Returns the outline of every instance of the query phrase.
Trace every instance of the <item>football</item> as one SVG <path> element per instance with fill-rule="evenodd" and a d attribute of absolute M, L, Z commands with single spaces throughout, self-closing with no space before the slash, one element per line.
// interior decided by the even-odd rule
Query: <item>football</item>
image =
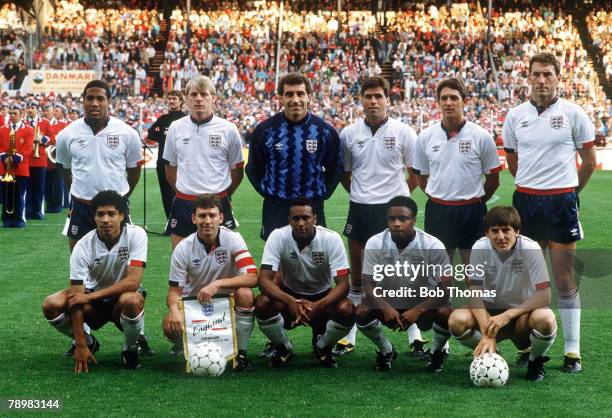
<path fill-rule="evenodd" d="M 189 362 L 192 373 L 197 376 L 209 376 L 216 377 L 221 375 L 225 370 L 227 362 L 220 347 L 217 344 L 209 342 L 203 342 L 195 346 L 194 350 L 190 353 Z"/>
<path fill-rule="evenodd" d="M 474 385 L 478 387 L 500 387 L 506 384 L 509 374 L 509 369 L 507 364 L 503 357 L 496 353 L 495 354 L 487 353 L 481 356 L 475 357 L 470 366 L 470 377 Z"/>

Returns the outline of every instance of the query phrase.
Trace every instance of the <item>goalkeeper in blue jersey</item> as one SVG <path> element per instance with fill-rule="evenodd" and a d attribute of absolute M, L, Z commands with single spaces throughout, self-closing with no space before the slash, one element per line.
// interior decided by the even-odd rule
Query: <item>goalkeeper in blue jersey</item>
<path fill-rule="evenodd" d="M 248 178 L 260 195 L 264 197 L 262 216 L 261 238 L 265 240 L 274 229 L 286 226 L 291 201 L 301 197 L 306 197 L 312 200 L 319 225 L 325 226 L 324 200 L 331 196 L 339 182 L 342 172 L 342 158 L 339 137 L 334 128 L 322 119 L 312 114 L 308 108 L 312 93 L 312 87 L 309 80 L 301 74 L 292 73 L 280 78 L 278 92 L 283 105 L 283 110 L 257 126 L 250 142 L 248 163 L 246 170 Z"/>

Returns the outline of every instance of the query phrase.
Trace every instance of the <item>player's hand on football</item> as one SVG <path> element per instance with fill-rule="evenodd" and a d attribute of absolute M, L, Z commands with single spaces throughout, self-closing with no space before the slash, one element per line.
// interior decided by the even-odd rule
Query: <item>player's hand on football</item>
<path fill-rule="evenodd" d="M 496 339 L 483 335 L 479 343 L 474 351 L 474 356 L 477 357 L 482 355 L 486 353 L 490 353 L 492 354 L 496 352 Z"/>
<path fill-rule="evenodd" d="M 403 325 L 402 320 L 398 311 L 391 307 L 384 307 L 383 310 L 383 316 L 386 324 L 387 324 L 394 330 L 398 329 L 403 329 Z"/>
<path fill-rule="evenodd" d="M 487 326 L 487 335 L 491 338 L 495 338 L 500 330 L 511 321 L 503 314 L 493 316 L 489 318 L 489 322 Z"/>
<path fill-rule="evenodd" d="M 418 312 L 414 309 L 410 309 L 401 314 L 402 325 L 402 328 L 405 329 L 409 328 L 411 325 L 417 321 L 419 316 Z"/>
<path fill-rule="evenodd" d="M 71 293 L 68 298 L 68 308 L 72 308 L 76 306 L 81 306 L 87 304 L 91 302 L 91 299 L 90 294 L 80 293 Z"/>
<path fill-rule="evenodd" d="M 218 291 L 218 287 L 215 283 L 214 281 L 209 284 L 201 289 L 198 293 L 197 298 L 200 303 L 209 302 L 212 298 Z"/>
<path fill-rule="evenodd" d="M 78 374 L 82 372 L 87 374 L 89 370 L 89 364 L 90 360 L 93 364 L 98 364 L 94 356 L 86 345 L 77 345 L 74 354 L 74 372 Z"/>

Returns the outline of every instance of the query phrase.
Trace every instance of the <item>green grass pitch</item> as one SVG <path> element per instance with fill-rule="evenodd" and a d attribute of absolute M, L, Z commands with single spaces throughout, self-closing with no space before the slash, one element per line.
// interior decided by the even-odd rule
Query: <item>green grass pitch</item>
<path fill-rule="evenodd" d="M 24 230 L 0 229 L 0 280 L 3 290 L 0 336 L 0 399 L 61 399 L 63 403 L 61 414 L 75 416 L 364 416 L 563 416 L 612 415 L 612 378 L 610 288 L 610 270 L 605 278 L 582 280 L 582 348 L 584 372 L 573 377 L 559 371 L 562 360 L 562 332 L 551 351 L 545 381 L 535 385 L 524 380 L 524 370 L 512 369 L 508 384 L 502 389 L 480 389 L 472 386 L 468 374 L 468 350 L 451 340 L 451 354 L 441 375 L 431 376 L 423 371 L 424 364 L 408 357 L 405 332 L 390 335 L 401 355 L 390 374 L 380 374 L 373 371 L 374 347 L 363 335 L 358 335 L 356 352 L 339 359 L 337 370 L 323 370 L 310 355 L 310 329 L 301 328 L 290 333 L 298 355 L 287 370 L 271 370 L 256 355 L 266 342 L 257 327 L 250 342 L 250 354 L 255 371 L 238 375 L 229 370 L 218 379 L 198 378 L 185 374 L 183 361 L 168 356 L 169 345 L 162 337 L 161 320 L 166 311 L 165 302 L 170 254 L 169 238 L 150 234 L 148 262 L 144 282 L 149 294 L 146 303 L 146 331 L 158 355 L 142 359 L 142 368 L 137 371 L 123 370 L 120 356 L 122 336 L 111 324 L 95 334 L 103 344 L 97 355 L 98 365 L 87 375 L 73 375 L 72 360 L 61 355 L 69 346 L 68 340 L 49 326 L 41 315 L 40 305 L 46 295 L 68 285 L 68 248 L 66 238 L 61 235 L 65 214 L 51 214 L 43 221 L 30 221 Z M 612 211 L 610 207 L 612 172 L 596 172 L 582 196 L 581 217 L 586 236 L 578 248 L 604 250 L 601 262 L 611 262 Z M 261 257 L 263 243 L 259 238 L 261 201 L 246 179 L 234 197 L 235 212 L 240 223 L 240 229 L 257 262 Z M 159 231 L 164 227 L 155 170 L 148 170 L 147 209 L 149 230 Z M 329 228 L 342 231 L 348 206 L 348 196 L 340 187 L 326 206 Z M 513 185 L 506 170 L 501 177 L 502 184 L 491 204 L 510 204 Z M 143 178 L 131 200 L 133 221 L 141 226 L 143 219 Z M 510 365 L 514 358 L 514 347 L 506 341 L 499 346 Z M 425 196 L 420 190 L 413 195 L 422 208 Z"/>

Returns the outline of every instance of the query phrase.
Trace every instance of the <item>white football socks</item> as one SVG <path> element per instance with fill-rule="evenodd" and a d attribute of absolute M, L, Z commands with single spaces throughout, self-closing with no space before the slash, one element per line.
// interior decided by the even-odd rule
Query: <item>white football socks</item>
<path fill-rule="evenodd" d="M 378 348 L 381 354 L 385 355 L 391 352 L 393 348 L 390 342 L 384 334 L 383 329 L 383 325 L 377 318 L 369 323 L 362 326 L 358 324 L 357 326 L 361 332 L 373 342 Z"/>
<path fill-rule="evenodd" d="M 455 336 L 458 341 L 463 345 L 474 350 L 480 341 L 481 337 L 481 332 L 478 330 L 469 329 L 465 331 L 465 332 L 458 336 Z"/>
<path fill-rule="evenodd" d="M 291 349 L 292 347 L 291 343 L 284 329 L 284 319 L 280 313 L 270 318 L 265 320 L 257 319 L 261 332 L 268 337 L 269 340 L 275 345 L 283 345 L 286 349 Z"/>
<path fill-rule="evenodd" d="M 51 319 L 47 319 L 48 323 L 58 330 L 61 333 L 73 339 L 72 325 L 70 319 L 70 315 L 66 313 L 63 313 L 55 318 Z M 89 332 L 90 328 L 87 324 L 83 324 L 83 328 L 85 333 L 86 343 L 87 345 L 91 345 L 93 343 L 93 339 Z"/>
<path fill-rule="evenodd" d="M 334 344 L 349 330 L 349 327 L 338 323 L 330 319 L 326 325 L 326 330 L 324 334 L 320 337 L 316 343 L 317 347 L 321 348 L 321 349 Z"/>
<path fill-rule="evenodd" d="M 539 357 L 545 355 L 546 353 L 554 343 L 556 335 L 556 330 L 549 335 L 544 335 L 536 330 L 534 328 L 530 334 L 531 350 L 529 357 L 529 360 L 532 361 Z"/>
<path fill-rule="evenodd" d="M 127 317 L 122 313 L 120 316 L 120 323 L 123 329 L 124 337 L 125 336 L 123 350 L 138 350 L 137 341 L 139 335 L 143 332 L 144 314 L 144 309 L 136 317 L 132 318 Z"/>
<path fill-rule="evenodd" d="M 237 339 L 237 344 L 238 350 L 242 350 L 247 351 L 249 340 L 251 336 L 253 330 L 255 318 L 254 313 L 254 307 L 249 308 L 245 308 L 237 306 L 235 308 L 236 329 Z"/>
<path fill-rule="evenodd" d="M 448 330 L 443 328 L 437 324 L 433 322 L 432 331 L 433 337 L 431 347 L 431 352 L 433 353 L 443 350 L 448 341 L 451 335 Z"/>
<path fill-rule="evenodd" d="M 558 305 L 563 331 L 565 344 L 564 349 L 564 353 L 575 353 L 576 355 L 580 355 L 580 335 L 581 305 L 580 298 L 577 287 L 573 290 L 566 294 L 559 294 L 558 301 Z"/>

